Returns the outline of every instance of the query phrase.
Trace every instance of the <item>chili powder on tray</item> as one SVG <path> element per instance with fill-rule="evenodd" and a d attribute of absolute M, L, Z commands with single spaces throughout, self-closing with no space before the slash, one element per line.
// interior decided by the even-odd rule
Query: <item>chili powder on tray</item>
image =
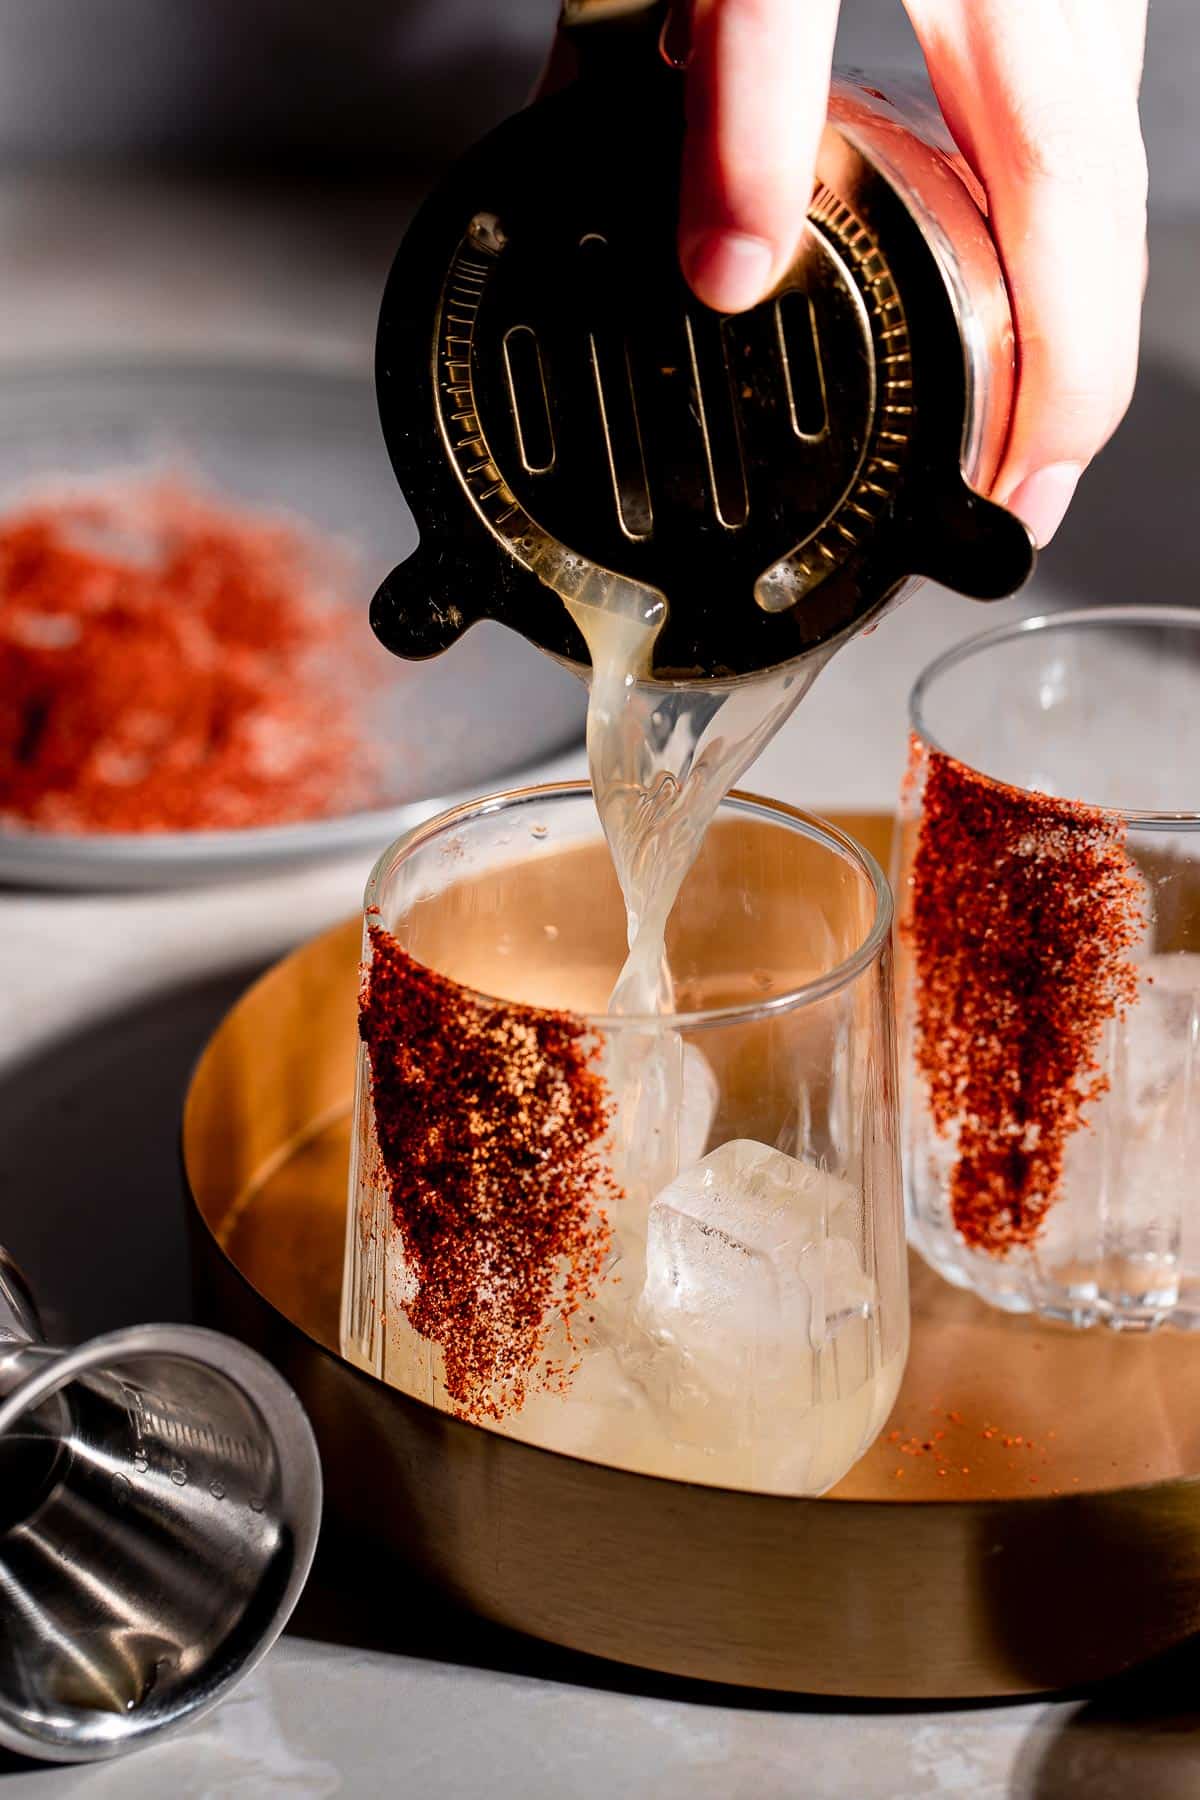
<path fill-rule="evenodd" d="M 367 1048 L 378 1149 L 406 1264 L 405 1314 L 417 1334 L 442 1348 L 446 1391 L 464 1418 L 498 1420 L 521 1407 L 530 1391 L 569 1383 L 572 1317 L 595 1292 L 612 1240 L 605 1204 L 618 1194 L 601 1148 L 611 1114 L 606 1084 L 595 1066 L 602 1047 L 583 1021 L 566 1014 L 482 999 L 410 957 L 384 926 L 373 924 L 359 1007 L 360 1034 Z"/>
<path fill-rule="evenodd" d="M 1137 999 L 1138 969 L 1130 954 L 1145 925 L 1142 881 L 1125 848 L 1125 827 L 1118 815 L 995 782 L 913 739 L 909 783 L 921 783 L 920 814 L 904 930 L 915 964 L 915 1061 L 926 1083 L 934 1127 L 943 1137 L 958 1129 L 948 1191 L 953 1222 L 967 1245 L 998 1256 L 1033 1243 L 1060 1186 L 1066 1140 L 1084 1121 L 1081 1110 L 1109 1087 L 1097 1057 L 1105 1024 Z"/>
<path fill-rule="evenodd" d="M 0 821 L 49 832 L 128 833 L 260 826 L 316 817 L 367 802 L 368 760 L 355 723 L 354 702 L 365 673 L 352 609 L 330 603 L 349 580 L 348 560 L 295 521 L 238 510 L 174 481 L 134 477 L 49 489 L 0 518 Z"/>

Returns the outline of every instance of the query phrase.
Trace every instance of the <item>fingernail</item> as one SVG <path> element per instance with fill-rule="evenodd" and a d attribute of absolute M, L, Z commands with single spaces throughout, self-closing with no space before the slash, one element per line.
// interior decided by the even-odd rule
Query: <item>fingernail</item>
<path fill-rule="evenodd" d="M 1008 508 L 1024 521 L 1032 532 L 1039 547 L 1043 547 L 1051 541 L 1061 524 L 1070 504 L 1082 472 L 1082 466 L 1072 463 L 1060 463 L 1037 471 L 1020 483 L 1009 499 Z"/>
<path fill-rule="evenodd" d="M 730 313 L 743 311 L 760 300 L 767 289 L 774 262 L 773 248 L 761 238 L 733 232 L 710 231 L 698 234 L 684 244 L 682 254 L 684 273 L 701 299 L 713 309 Z"/>

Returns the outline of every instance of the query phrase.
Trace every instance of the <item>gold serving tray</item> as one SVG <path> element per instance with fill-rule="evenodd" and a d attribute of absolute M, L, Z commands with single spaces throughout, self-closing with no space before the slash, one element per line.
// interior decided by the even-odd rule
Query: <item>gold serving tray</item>
<path fill-rule="evenodd" d="M 1200 1337 L 1071 1332 L 994 1312 L 913 1262 L 913 1352 L 890 1428 L 844 1482 L 823 1500 L 797 1500 L 655 1479 L 531 1447 L 448 1416 L 350 1367 L 336 1352 L 354 1060 L 360 923 L 352 921 L 298 950 L 248 990 L 207 1046 L 190 1087 L 183 1122 L 183 1157 L 195 1228 L 197 1290 L 202 1317 L 256 1345 L 286 1373 L 307 1405 L 323 1451 L 329 1511 L 362 1545 L 362 1581 L 388 1609 L 404 1602 L 406 1568 L 497 1623 L 603 1657 L 683 1676 L 790 1691 L 909 1700 L 1028 1693 L 1093 1682 L 1175 1644 L 1200 1628 Z M 852 815 L 837 820 L 886 863 L 890 820 Z"/>

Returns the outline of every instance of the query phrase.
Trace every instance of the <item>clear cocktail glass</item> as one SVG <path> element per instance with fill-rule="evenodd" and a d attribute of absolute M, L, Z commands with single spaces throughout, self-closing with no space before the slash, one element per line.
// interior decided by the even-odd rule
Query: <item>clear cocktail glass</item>
<path fill-rule="evenodd" d="M 988 632 L 944 654 L 919 680 L 912 695 L 913 758 L 902 798 L 897 868 L 905 1177 L 911 1236 L 935 1269 L 1001 1308 L 1039 1313 L 1084 1327 L 1100 1319 L 1115 1327 L 1200 1326 L 1200 612 L 1139 604 L 1047 615 Z"/>
<path fill-rule="evenodd" d="M 677 1008 L 671 1016 L 609 1017 L 605 1008 L 627 946 L 625 912 L 587 785 L 510 792 L 453 810 L 409 834 L 381 858 L 368 885 L 355 1146 L 350 1186 L 341 1346 L 356 1364 L 431 1403 L 536 1444 L 654 1474 L 792 1494 L 821 1493 L 843 1475 L 879 1433 L 896 1395 L 909 1338 L 892 1000 L 890 889 L 874 860 L 838 830 L 784 806 L 737 795 L 725 800 L 678 900 L 666 940 Z"/>

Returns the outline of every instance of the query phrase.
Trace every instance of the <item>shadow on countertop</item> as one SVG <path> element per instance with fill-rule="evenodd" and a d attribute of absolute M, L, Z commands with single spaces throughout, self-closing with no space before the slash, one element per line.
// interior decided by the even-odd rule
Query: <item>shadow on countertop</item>
<path fill-rule="evenodd" d="M 1200 1639 L 1193 1639 L 1175 1651 L 1109 1683 L 1069 1712 L 1046 1715 L 1032 1728 L 1018 1758 L 1010 1788 L 1011 1800 L 1125 1800 L 1134 1793 L 1156 1800 L 1191 1800 L 1200 1792 Z"/>
<path fill-rule="evenodd" d="M 148 1320 L 187 1321 L 192 1311 L 184 1202 L 180 1187 L 178 1152 L 179 1121 L 188 1077 L 210 1033 L 261 969 L 256 964 L 168 992 L 91 1024 L 75 1035 L 40 1048 L 0 1078 L 0 1240 L 21 1265 L 37 1297 L 49 1339 L 72 1343 L 96 1333 Z"/>

